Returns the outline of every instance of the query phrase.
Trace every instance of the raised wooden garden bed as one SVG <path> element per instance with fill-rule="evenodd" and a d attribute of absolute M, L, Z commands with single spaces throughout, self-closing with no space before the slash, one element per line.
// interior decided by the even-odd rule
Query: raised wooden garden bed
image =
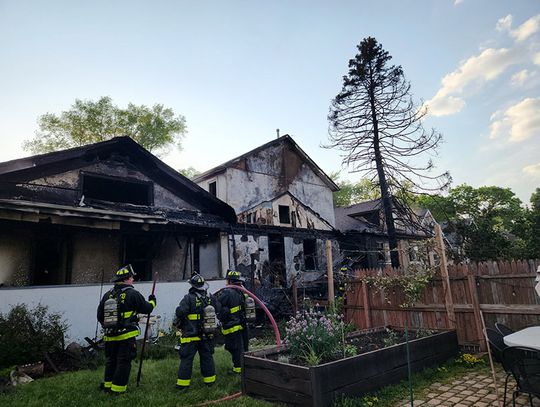
<path fill-rule="evenodd" d="M 286 354 L 286 347 L 274 348 L 246 353 L 243 360 L 242 379 L 243 392 L 248 395 L 272 401 L 294 405 L 319 407 L 331 406 L 334 399 L 342 395 L 351 396 L 359 396 L 407 378 L 406 343 L 396 345 L 372 351 L 355 356 L 311 367 L 300 366 L 278 361 L 280 355 Z M 458 354 L 458 345 L 456 331 L 452 330 L 409 341 L 411 368 L 412 372 L 417 372 L 427 367 L 437 365 Z M 378 328 L 374 330 L 356 332 L 354 336 L 364 335 L 384 328 Z"/>

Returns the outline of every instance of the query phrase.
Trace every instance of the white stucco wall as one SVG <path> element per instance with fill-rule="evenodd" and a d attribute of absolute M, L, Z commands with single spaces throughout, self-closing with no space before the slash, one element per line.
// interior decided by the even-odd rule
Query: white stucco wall
<path fill-rule="evenodd" d="M 93 338 L 95 334 L 96 324 L 96 312 L 100 297 L 100 285 L 67 285 L 63 286 L 42 286 L 18 288 L 0 288 L 0 313 L 6 313 L 16 304 L 27 304 L 30 308 L 39 304 L 48 306 L 51 311 L 62 313 L 64 318 L 70 326 L 67 334 L 66 343 L 72 341 L 83 342 L 85 336 Z M 162 316 L 159 320 L 160 329 L 168 330 L 173 319 L 175 310 L 179 302 L 188 291 L 190 286 L 187 282 L 164 282 L 160 284 L 159 280 L 156 286 L 157 306 L 153 315 Z M 153 282 L 141 282 L 135 284 L 135 288 L 146 297 L 150 294 Z M 219 289 L 225 286 L 225 280 L 214 280 L 209 282 L 209 291 L 213 293 Z M 103 286 L 103 293 L 110 289 L 112 285 L 108 284 Z"/>

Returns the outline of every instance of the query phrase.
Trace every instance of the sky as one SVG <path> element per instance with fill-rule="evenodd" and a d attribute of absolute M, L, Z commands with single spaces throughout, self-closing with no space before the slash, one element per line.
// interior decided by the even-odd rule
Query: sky
<path fill-rule="evenodd" d="M 175 149 L 161 159 L 175 169 L 193 167 L 202 172 L 274 139 L 278 127 L 281 135 L 289 133 L 326 173 L 341 170 L 341 179 L 358 180 L 363 174 L 351 174 L 341 166 L 340 151 L 320 148 L 328 141 L 328 111 L 331 99 L 339 93 L 349 59 L 356 54 L 356 46 L 364 37 L 374 36 L 393 57 L 392 63 L 402 66 L 416 102 L 430 107 L 426 127 L 435 127 L 446 139 L 434 160 L 439 172 L 450 171 L 454 186 L 465 183 L 478 187 L 484 185 L 510 187 L 525 203 L 540 184 L 540 0 L 434 0 L 322 1 L 312 0 L 236 1 L 98 1 L 50 1 L 0 0 L 0 162 L 31 155 L 22 149 L 22 141 L 34 138 L 40 114 L 67 111 L 76 99 L 95 99 L 109 95 L 117 105 L 161 103 L 185 117 L 188 129 L 181 152 Z"/>

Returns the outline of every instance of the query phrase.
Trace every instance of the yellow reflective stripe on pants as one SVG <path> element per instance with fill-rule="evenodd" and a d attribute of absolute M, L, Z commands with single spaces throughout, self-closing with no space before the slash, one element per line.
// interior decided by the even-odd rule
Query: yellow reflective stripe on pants
<path fill-rule="evenodd" d="M 241 306 L 238 306 L 230 308 L 230 313 L 232 313 L 230 314 L 235 313 L 241 310 Z"/>
<path fill-rule="evenodd" d="M 200 314 L 188 314 L 187 316 L 188 320 L 200 320 L 201 318 Z"/>
<path fill-rule="evenodd" d="M 113 384 L 112 383 L 111 390 L 111 391 L 116 392 L 125 392 L 127 389 L 127 385 L 121 386 Z"/>
<path fill-rule="evenodd" d="M 203 382 L 206 383 L 214 383 L 216 380 L 216 375 L 212 375 L 214 376 L 204 377 L 203 378 Z"/>
<path fill-rule="evenodd" d="M 114 336 L 109 336 L 105 335 L 103 338 L 105 342 L 114 341 L 119 341 L 128 339 L 139 335 L 139 330 L 135 330 L 126 333 Z"/>
<path fill-rule="evenodd" d="M 104 381 L 103 386 L 105 389 L 110 389 L 112 385 L 112 382 L 105 382 Z"/>
<path fill-rule="evenodd" d="M 177 386 L 180 386 L 185 387 L 190 386 L 190 379 L 177 379 Z"/>
<path fill-rule="evenodd" d="M 225 335 L 233 333 L 239 331 L 243 330 L 243 329 L 242 325 L 237 325 L 230 328 L 226 329 L 224 329 L 222 327 L 222 333 Z"/>
<path fill-rule="evenodd" d="M 234 373 L 241 373 L 241 367 L 233 367 L 232 370 Z"/>
<path fill-rule="evenodd" d="M 189 343 L 195 341 L 199 341 L 202 339 L 199 337 L 181 337 L 180 342 L 181 343 Z"/>

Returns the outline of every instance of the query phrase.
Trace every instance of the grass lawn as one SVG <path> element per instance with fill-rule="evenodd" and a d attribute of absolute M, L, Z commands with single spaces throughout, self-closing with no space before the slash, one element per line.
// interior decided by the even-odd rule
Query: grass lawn
<path fill-rule="evenodd" d="M 0 406 L 20 407 L 41 406 L 132 406 L 145 405 L 150 407 L 165 406 L 192 406 L 206 401 L 218 399 L 241 390 L 240 377 L 228 372 L 232 366 L 229 353 L 221 347 L 217 347 L 214 355 L 217 371 L 217 380 L 215 385 L 207 388 L 202 382 L 199 367 L 198 356 L 195 361 L 190 389 L 185 392 L 178 392 L 175 388 L 179 358 L 173 356 L 158 360 L 145 360 L 143 367 L 143 374 L 140 386 L 136 388 L 136 380 L 138 363 L 133 362 L 127 394 L 115 396 L 98 391 L 98 385 L 102 381 L 103 369 L 101 368 L 95 371 L 87 370 L 70 373 L 64 373 L 51 377 L 37 380 L 0 396 Z M 243 406 L 266 407 L 272 404 L 244 396 L 227 402 L 219 403 L 220 406 Z"/>

